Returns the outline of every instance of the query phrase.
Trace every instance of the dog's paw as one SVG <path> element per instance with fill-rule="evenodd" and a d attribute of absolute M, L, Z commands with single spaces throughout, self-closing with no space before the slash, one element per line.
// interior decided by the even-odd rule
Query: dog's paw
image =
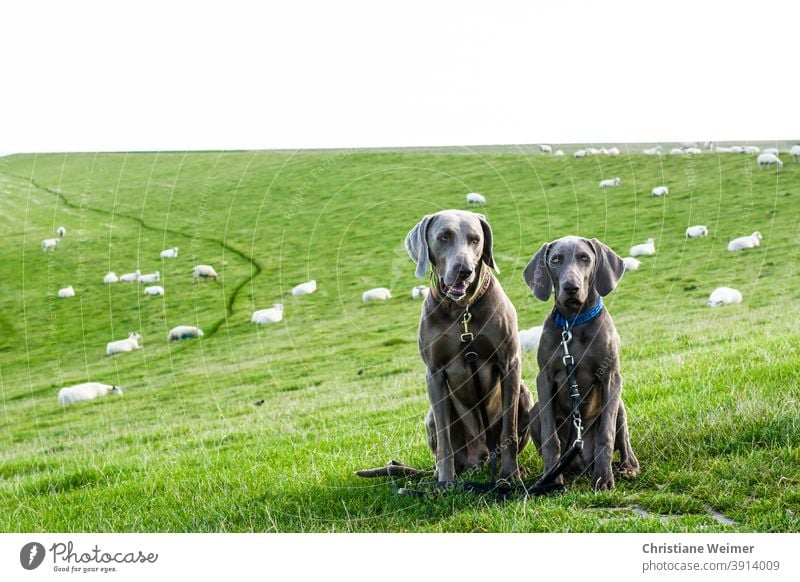
<path fill-rule="evenodd" d="M 616 471 L 619 477 L 626 479 L 630 479 L 635 477 L 639 474 L 640 470 L 638 463 L 625 462 L 623 463 L 619 463 L 616 468 Z"/>
<path fill-rule="evenodd" d="M 596 491 L 604 491 L 614 489 L 615 484 L 613 475 L 610 467 L 606 470 L 595 471 L 592 477 L 593 487 Z"/>

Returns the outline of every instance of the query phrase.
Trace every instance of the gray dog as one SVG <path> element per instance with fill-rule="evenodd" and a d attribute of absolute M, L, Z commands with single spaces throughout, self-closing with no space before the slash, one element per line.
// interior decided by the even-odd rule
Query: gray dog
<path fill-rule="evenodd" d="M 521 381 L 521 362 L 516 311 L 491 271 L 497 271 L 492 251 L 493 240 L 491 228 L 483 215 L 457 210 L 448 210 L 424 217 L 408 234 L 405 243 L 407 251 L 417 265 L 416 275 L 423 278 L 431 265 L 431 291 L 423 305 L 419 331 L 419 352 L 427 368 L 426 381 L 431 406 L 426 419 L 428 443 L 435 457 L 437 480 L 451 483 L 459 470 L 480 466 L 493 454 L 501 456 L 500 479 L 517 479 L 520 474 L 516 457 L 528 442 L 532 397 Z M 469 351 L 477 354 L 477 370 L 481 394 L 477 394 L 466 356 Z M 488 438 L 479 413 L 481 400 L 485 405 L 492 437 Z M 495 443 L 495 451 L 489 452 L 489 440 Z"/>
<path fill-rule="evenodd" d="M 566 369 L 563 360 L 562 331 L 568 328 L 572 336 L 568 348 L 575 361 L 574 377 L 577 382 L 582 402 L 580 409 L 585 428 L 583 453 L 573 461 L 569 471 L 591 473 L 594 489 L 601 490 L 613 488 L 612 457 L 615 450 L 620 452 L 619 473 L 627 477 L 639 473 L 639 465 L 630 443 L 624 404 L 621 398 L 622 380 L 619 369 L 620 340 L 610 315 L 602 304 L 602 298 L 614 289 L 625 271 L 620 257 L 600 241 L 570 236 L 543 245 L 524 270 L 524 278 L 536 298 L 545 302 L 555 290 L 555 308 L 546 320 L 538 350 L 539 374 L 537 378 L 538 401 L 533 410 L 532 436 L 543 458 L 545 472 L 553 467 L 574 438 Z"/>

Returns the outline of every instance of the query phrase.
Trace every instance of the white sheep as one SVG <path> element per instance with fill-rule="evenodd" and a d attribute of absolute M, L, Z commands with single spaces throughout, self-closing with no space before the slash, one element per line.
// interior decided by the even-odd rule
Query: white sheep
<path fill-rule="evenodd" d="M 756 146 L 745 146 L 743 149 L 743 153 L 748 154 L 757 154 L 760 152 L 760 148 Z"/>
<path fill-rule="evenodd" d="M 518 335 L 522 352 L 531 352 L 535 353 L 537 352 L 543 329 L 543 326 L 537 326 L 523 330 L 519 330 Z"/>
<path fill-rule="evenodd" d="M 480 194 L 475 192 L 471 192 L 466 195 L 466 200 L 467 204 L 481 205 L 482 206 L 486 204 L 486 200 L 484 196 Z"/>
<path fill-rule="evenodd" d="M 717 153 L 733 153 L 733 149 L 730 147 L 725 147 L 716 145 L 714 149 Z"/>
<path fill-rule="evenodd" d="M 666 186 L 657 186 L 659 187 L 654 187 L 651 192 L 652 196 L 657 197 L 659 197 L 664 196 L 669 194 L 669 188 Z"/>
<path fill-rule="evenodd" d="M 773 148 L 765 148 L 762 153 L 767 154 L 772 154 L 778 156 L 780 152 L 778 148 L 771 147 Z"/>
<path fill-rule="evenodd" d="M 426 299 L 430 292 L 430 287 L 423 285 L 412 287 L 411 294 L 412 299 Z"/>
<path fill-rule="evenodd" d="M 553 155 L 555 157 L 561 157 L 565 155 L 563 151 L 564 150 L 559 149 L 555 151 Z"/>
<path fill-rule="evenodd" d="M 767 166 L 768 168 L 773 165 L 774 165 L 779 169 L 783 168 L 783 164 L 776 154 L 768 153 L 761 153 L 757 158 L 757 164 L 760 172 L 763 166 Z"/>
<path fill-rule="evenodd" d="M 635 258 L 631 257 L 623 257 L 624 271 L 631 271 L 638 270 L 641 265 L 641 261 Z"/>
<path fill-rule="evenodd" d="M 583 158 L 588 156 L 587 151 L 584 149 L 579 149 L 574 153 L 574 157 L 577 158 Z"/>
<path fill-rule="evenodd" d="M 153 286 L 148 286 L 144 288 L 144 294 L 151 296 L 164 296 L 165 291 L 163 287 L 155 285 Z"/>
<path fill-rule="evenodd" d="M 548 154 L 551 153 L 552 149 L 551 145 L 545 144 L 540 144 L 539 147 L 540 152 Z"/>
<path fill-rule="evenodd" d="M 218 275 L 214 268 L 208 265 L 198 265 L 193 268 L 193 281 L 196 283 L 199 278 L 206 280 L 213 277 L 214 281 L 218 281 Z"/>
<path fill-rule="evenodd" d="M 129 352 L 142 348 L 138 343 L 142 336 L 137 332 L 130 332 L 128 339 L 113 341 L 108 343 L 106 353 L 107 355 L 111 355 L 119 353 Z"/>
<path fill-rule="evenodd" d="M 598 149 L 593 147 L 587 147 L 586 150 L 587 155 L 592 156 L 593 156 L 597 155 L 601 153 L 601 150 Z"/>
<path fill-rule="evenodd" d="M 317 285 L 316 280 L 310 280 L 310 281 L 302 283 L 296 286 L 292 289 L 291 294 L 295 296 L 299 296 L 306 295 L 314 293 L 317 289 Z"/>
<path fill-rule="evenodd" d="M 651 148 L 647 148 L 642 151 L 643 154 L 648 155 L 660 155 L 662 149 L 660 145 L 656 145 L 656 146 Z"/>
<path fill-rule="evenodd" d="M 43 252 L 50 250 L 55 250 L 55 249 L 59 243 L 59 239 L 51 238 L 42 240 L 42 248 Z"/>
<path fill-rule="evenodd" d="M 58 297 L 61 298 L 75 297 L 75 292 L 71 284 L 68 287 L 60 289 L 58 292 Z"/>
<path fill-rule="evenodd" d="M 690 155 L 699 155 L 703 153 L 703 152 L 704 151 L 699 148 L 695 147 L 690 147 L 684 149 L 685 154 Z"/>
<path fill-rule="evenodd" d="M 106 284 L 111 284 L 116 283 L 120 280 L 119 279 L 114 272 L 108 272 L 104 277 L 103 282 Z"/>
<path fill-rule="evenodd" d="M 721 287 L 714 290 L 711 294 L 707 302 L 707 307 L 718 307 L 723 305 L 740 304 L 742 301 L 742 296 L 741 292 L 735 289 L 727 287 Z"/>
<path fill-rule="evenodd" d="M 59 226 L 56 232 L 59 237 L 64 237 L 66 233 L 66 228 L 63 226 Z"/>
<path fill-rule="evenodd" d="M 612 147 L 607 149 L 606 154 L 609 156 L 615 157 L 620 155 L 620 150 L 616 147 Z"/>
<path fill-rule="evenodd" d="M 672 148 L 670 151 L 670 155 L 683 155 L 685 154 L 685 150 L 681 148 Z"/>
<path fill-rule="evenodd" d="M 614 178 L 601 180 L 599 183 L 599 188 L 604 189 L 620 186 L 621 182 L 621 177 L 616 177 Z"/>
<path fill-rule="evenodd" d="M 179 249 L 178 247 L 172 247 L 174 248 L 163 250 L 160 254 L 160 258 L 163 259 L 177 258 Z"/>
<path fill-rule="evenodd" d="M 362 295 L 362 302 L 378 301 L 382 301 L 387 300 L 391 298 L 391 293 L 389 289 L 385 288 L 375 288 L 364 292 Z"/>
<path fill-rule="evenodd" d="M 119 282 L 134 282 L 138 281 L 141 275 L 141 271 L 138 269 L 132 273 L 128 273 L 124 274 L 119 277 Z"/>
<path fill-rule="evenodd" d="M 138 279 L 139 283 L 148 284 L 155 283 L 160 280 L 160 271 L 155 272 L 150 274 L 144 274 L 140 275 Z"/>
<path fill-rule="evenodd" d="M 646 242 L 641 244 L 635 245 L 630 249 L 630 253 L 631 257 L 654 255 L 656 253 L 655 244 L 654 246 L 655 238 L 649 238 Z"/>
<path fill-rule="evenodd" d="M 742 146 L 736 145 L 729 147 L 730 152 L 733 153 L 740 153 L 738 154 L 744 153 L 745 148 Z"/>
<path fill-rule="evenodd" d="M 168 332 L 168 341 L 172 342 L 199 337 L 203 337 L 204 335 L 203 331 L 198 327 L 194 326 L 181 325 L 173 328 Z"/>
<path fill-rule="evenodd" d="M 91 400 L 108 394 L 123 395 L 121 387 L 113 385 L 108 385 L 96 382 L 87 382 L 60 389 L 58 395 L 58 402 L 63 405 L 71 404 L 83 401 Z"/>
<path fill-rule="evenodd" d="M 754 248 L 760 246 L 760 242 L 763 237 L 759 231 L 755 231 L 751 235 L 737 238 L 730 241 L 726 250 L 733 252 Z"/>
<path fill-rule="evenodd" d="M 794 162 L 796 162 L 800 161 L 800 145 L 792 145 L 790 149 L 790 154 L 792 157 Z"/>
<path fill-rule="evenodd" d="M 281 304 L 276 304 L 271 308 L 255 311 L 252 315 L 251 322 L 257 324 L 266 324 L 277 323 L 283 320 L 283 314 L 284 306 Z"/>
<path fill-rule="evenodd" d="M 708 228 L 703 225 L 695 225 L 687 228 L 685 233 L 687 238 L 699 238 L 708 236 Z"/>

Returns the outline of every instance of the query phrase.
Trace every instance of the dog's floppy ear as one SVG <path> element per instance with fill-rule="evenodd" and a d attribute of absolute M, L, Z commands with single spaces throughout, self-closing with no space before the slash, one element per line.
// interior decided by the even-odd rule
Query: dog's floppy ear
<path fill-rule="evenodd" d="M 549 248 L 549 243 L 545 243 L 533 257 L 523 272 L 523 278 L 535 297 L 542 301 L 547 301 L 552 293 L 553 285 L 551 277 L 547 267 L 547 256 Z"/>
<path fill-rule="evenodd" d="M 499 275 L 500 271 L 495 262 L 493 255 L 493 237 L 492 230 L 485 216 L 486 215 L 476 213 L 480 221 L 483 232 L 483 236 L 484 240 L 483 245 L 483 251 L 482 260 Z"/>
<path fill-rule="evenodd" d="M 429 263 L 429 253 L 427 239 L 427 231 L 434 215 L 425 215 L 414 227 L 407 235 L 405 241 L 405 247 L 409 255 L 416 264 L 416 276 L 420 278 L 425 277 Z"/>
<path fill-rule="evenodd" d="M 589 243 L 594 250 L 597 257 L 594 280 L 596 289 L 601 296 L 606 296 L 615 289 L 625 270 L 623 260 L 612 250 L 606 245 L 596 239 L 590 239 Z"/>

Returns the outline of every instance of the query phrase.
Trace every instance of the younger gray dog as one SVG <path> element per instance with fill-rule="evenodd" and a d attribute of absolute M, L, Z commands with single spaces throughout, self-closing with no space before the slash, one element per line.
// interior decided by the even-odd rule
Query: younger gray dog
<path fill-rule="evenodd" d="M 543 458 L 545 472 L 554 467 L 563 453 L 575 437 L 571 414 L 571 401 L 564 356 L 562 331 L 568 330 L 572 335 L 567 347 L 575 362 L 574 378 L 578 385 L 581 401 L 580 411 L 585 429 L 582 454 L 572 461 L 568 471 L 591 473 L 594 489 L 601 490 L 613 488 L 612 457 L 616 449 L 620 452 L 619 473 L 624 476 L 633 476 L 639 473 L 639 465 L 630 443 L 625 407 L 621 398 L 622 380 L 619 369 L 620 340 L 610 315 L 602 305 L 602 298 L 614 290 L 624 271 L 622 259 L 608 247 L 597 240 L 568 236 L 543 245 L 524 270 L 524 279 L 537 299 L 546 302 L 555 291 L 555 307 L 545 322 L 538 350 L 539 374 L 537 378 L 538 401 L 532 411 L 532 437 Z M 556 482 L 564 483 L 561 474 Z"/>

